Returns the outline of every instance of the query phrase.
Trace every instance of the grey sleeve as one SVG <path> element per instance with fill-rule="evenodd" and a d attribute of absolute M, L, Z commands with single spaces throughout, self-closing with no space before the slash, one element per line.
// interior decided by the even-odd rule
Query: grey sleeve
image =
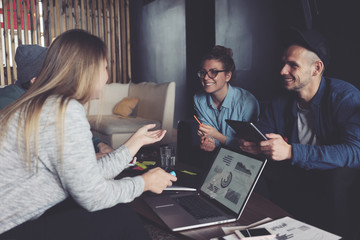
<path fill-rule="evenodd" d="M 82 206 L 90 211 L 94 211 L 114 206 L 119 203 L 129 202 L 142 194 L 144 187 L 144 179 L 140 176 L 116 180 L 112 179 L 117 175 L 125 168 L 127 164 L 132 158 L 128 149 L 123 146 L 115 150 L 115 151 L 98 161 L 96 157 L 92 141 L 92 136 L 87 118 L 83 106 L 76 101 L 72 100 L 68 105 L 65 116 L 64 135 L 63 156 L 61 164 L 53 162 L 56 173 L 64 189 Z M 49 152 L 55 149 L 48 149 Z"/>

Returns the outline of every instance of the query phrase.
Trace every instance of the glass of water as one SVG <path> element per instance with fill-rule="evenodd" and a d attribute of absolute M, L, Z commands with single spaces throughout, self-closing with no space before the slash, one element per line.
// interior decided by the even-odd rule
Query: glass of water
<path fill-rule="evenodd" d="M 171 167 L 171 163 L 172 149 L 168 146 L 161 146 L 160 149 L 161 166 L 161 168 L 162 168 L 166 170 Z"/>

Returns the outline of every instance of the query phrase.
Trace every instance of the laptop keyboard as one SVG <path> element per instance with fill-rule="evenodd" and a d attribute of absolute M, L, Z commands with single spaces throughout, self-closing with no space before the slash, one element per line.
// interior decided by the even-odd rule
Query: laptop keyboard
<path fill-rule="evenodd" d="M 204 219 L 220 217 L 222 216 L 222 214 L 205 202 L 196 195 L 188 195 L 190 196 L 186 196 L 175 198 L 175 199 L 183 208 L 195 218 L 199 220 Z"/>

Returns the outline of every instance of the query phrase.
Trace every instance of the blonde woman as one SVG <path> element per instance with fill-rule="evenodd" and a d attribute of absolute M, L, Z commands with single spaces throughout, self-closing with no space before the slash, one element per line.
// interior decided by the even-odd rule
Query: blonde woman
<path fill-rule="evenodd" d="M 177 178 L 156 167 L 141 176 L 117 180 L 113 179 L 127 166 L 141 146 L 162 140 L 165 130 L 149 131 L 154 125 L 147 125 L 141 128 L 122 146 L 97 161 L 94 150 L 91 133 L 84 106 L 89 100 L 100 97 L 102 89 L 108 80 L 106 50 L 105 44 L 101 39 L 81 30 L 70 30 L 57 37 L 48 50 L 44 64 L 32 88 L 13 103 L 0 112 L 0 239 L 150 239 L 137 216 L 124 204 L 139 196 L 145 191 L 161 193 L 165 187 L 170 186 Z"/>

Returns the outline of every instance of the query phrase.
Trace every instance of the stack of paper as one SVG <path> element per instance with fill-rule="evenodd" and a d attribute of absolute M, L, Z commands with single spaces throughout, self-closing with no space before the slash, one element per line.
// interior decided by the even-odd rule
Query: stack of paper
<path fill-rule="evenodd" d="M 341 237 L 308 224 L 297 220 L 290 217 L 285 217 L 277 220 L 272 221 L 268 221 L 272 219 L 267 218 L 261 221 L 255 223 L 248 226 L 242 226 L 224 227 L 222 228 L 224 232 L 225 236 L 218 238 L 214 238 L 210 240 L 237 240 L 241 239 L 252 240 L 289 240 L 287 239 L 296 240 L 337 240 L 341 239 Z M 271 235 L 261 236 L 256 236 L 240 238 L 239 230 L 249 229 L 251 228 L 266 228 Z"/>
<path fill-rule="evenodd" d="M 263 224 L 256 227 L 256 228 L 260 227 L 264 227 L 271 233 L 276 235 L 276 240 L 285 240 L 289 239 L 294 240 L 336 240 L 341 239 L 341 237 L 323 230 L 313 226 L 294 219 L 290 217 L 285 217 L 280 219 Z"/>

